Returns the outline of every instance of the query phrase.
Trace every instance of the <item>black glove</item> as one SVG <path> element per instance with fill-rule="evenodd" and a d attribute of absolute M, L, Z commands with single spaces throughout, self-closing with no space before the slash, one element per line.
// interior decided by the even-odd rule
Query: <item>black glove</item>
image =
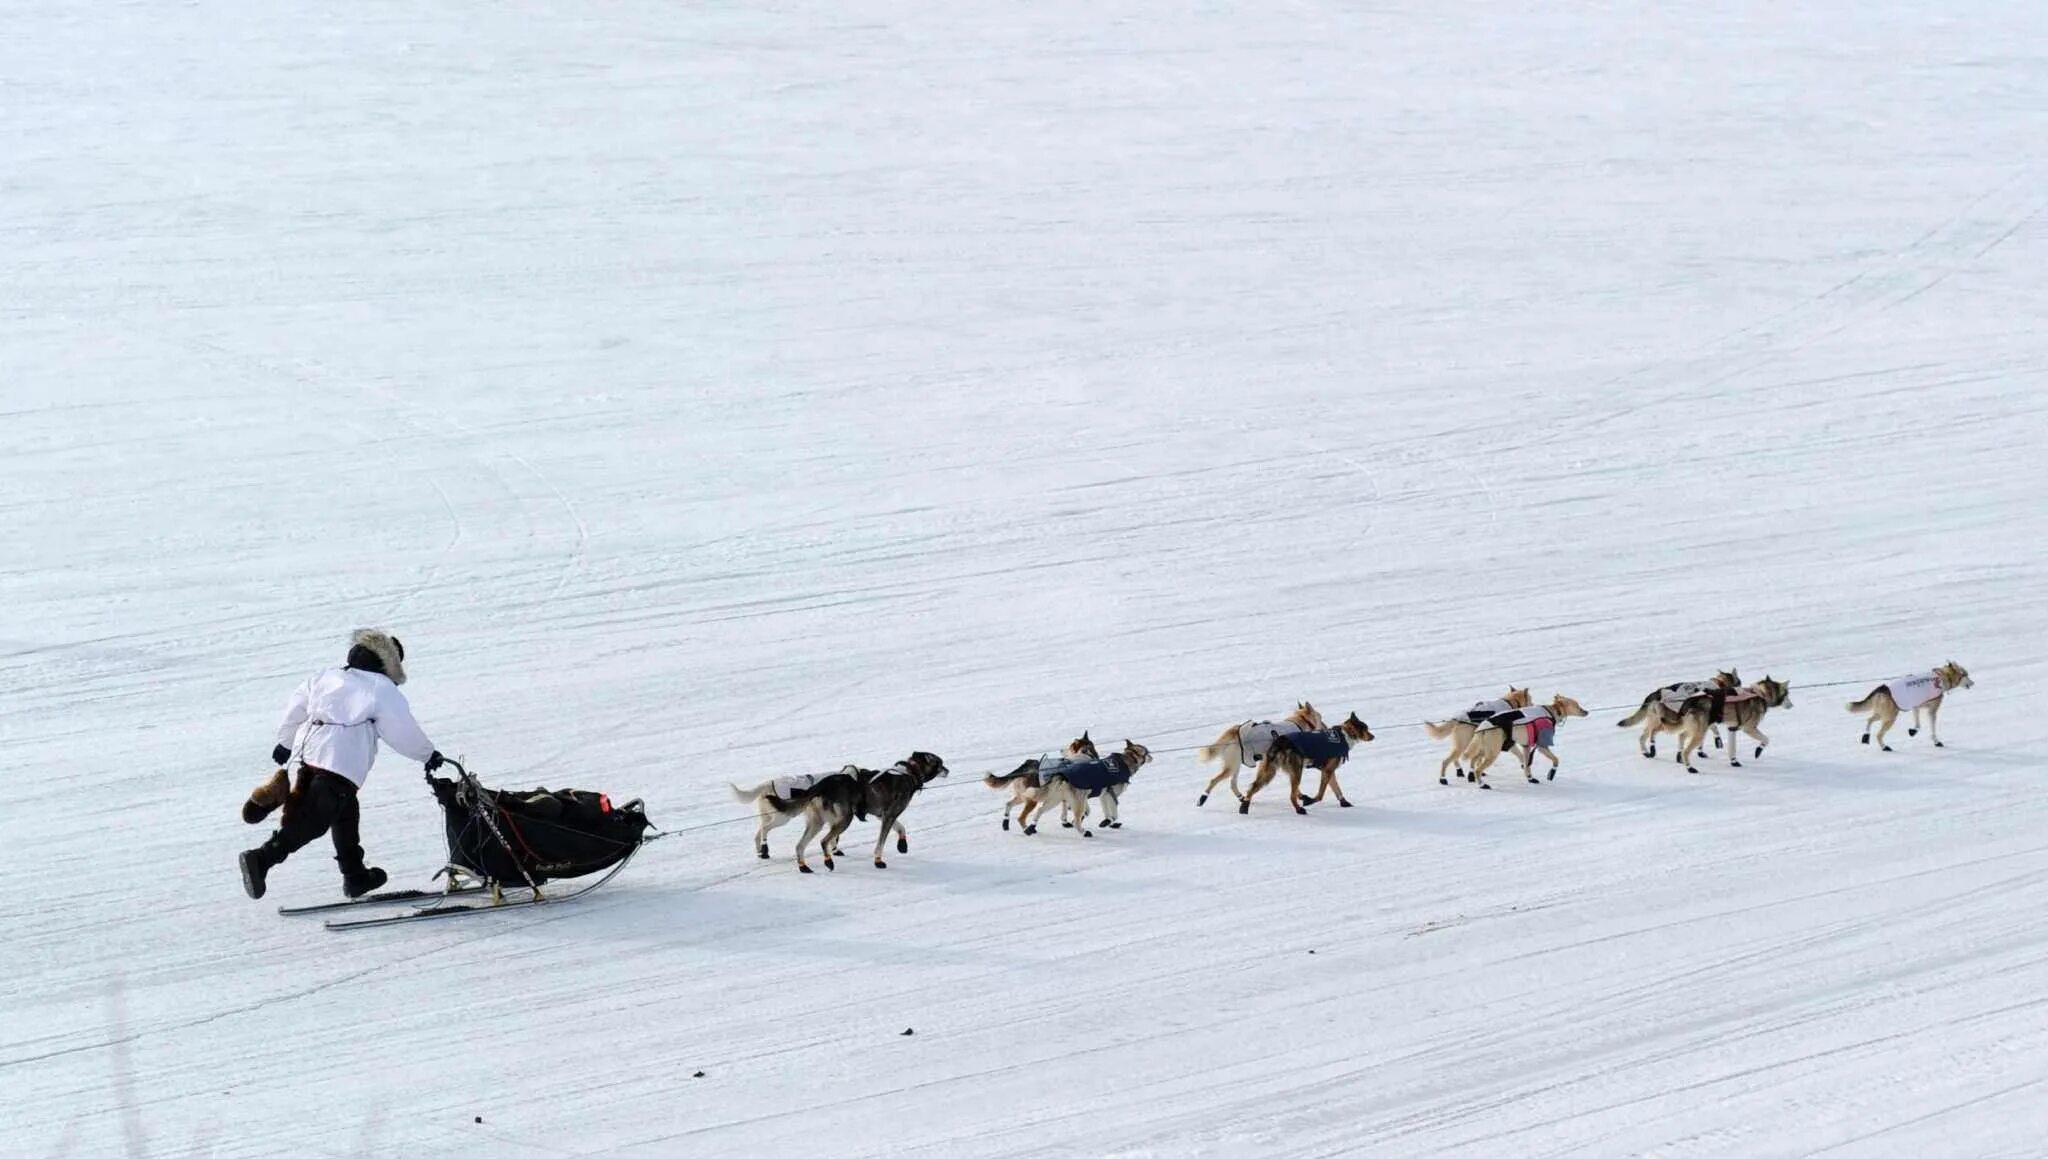
<path fill-rule="evenodd" d="M 446 760 L 439 751 L 435 749 L 423 764 L 426 772 L 431 773 L 440 769 Z"/>
<path fill-rule="evenodd" d="M 292 749 L 288 746 L 279 743 L 273 749 L 271 753 L 272 762 L 280 766 L 288 765 L 292 755 Z"/>

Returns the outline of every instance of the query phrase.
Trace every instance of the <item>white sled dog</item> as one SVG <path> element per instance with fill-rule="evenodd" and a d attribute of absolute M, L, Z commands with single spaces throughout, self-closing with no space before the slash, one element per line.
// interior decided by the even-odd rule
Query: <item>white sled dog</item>
<path fill-rule="evenodd" d="M 1918 735 L 1923 711 L 1934 747 L 1945 747 L 1938 734 L 1938 714 L 1946 693 L 1959 688 L 1974 688 L 1974 682 L 1963 667 L 1951 661 L 1934 669 L 1880 685 L 1865 697 L 1846 706 L 1851 713 L 1867 714 L 1861 744 L 1871 744 L 1874 723 L 1877 743 L 1884 752 L 1893 751 L 1886 742 L 1886 736 L 1903 710 L 1911 707 L 1914 722 L 1908 729 L 1908 737 Z"/>
<path fill-rule="evenodd" d="M 1246 797 L 1236 780 L 1240 766 L 1261 761 L 1276 737 L 1285 733 L 1323 730 L 1326 726 L 1320 713 L 1310 703 L 1303 701 L 1281 722 L 1247 722 L 1226 728 L 1214 744 L 1200 748 L 1197 754 L 1200 761 L 1206 763 L 1220 759 L 1223 763 L 1221 771 L 1211 778 L 1198 798 L 1197 805 L 1204 805 L 1219 784 L 1228 778 L 1234 795 L 1242 805 Z"/>
<path fill-rule="evenodd" d="M 849 764 L 832 773 L 780 777 L 763 782 L 750 789 L 742 789 L 735 784 L 728 783 L 734 797 L 742 803 L 755 805 L 759 819 L 754 839 L 757 858 L 764 860 L 770 859 L 767 836 L 775 829 L 790 822 L 805 811 L 806 804 L 802 799 L 792 800 L 789 795 L 798 790 L 809 788 L 828 777 L 854 775 L 859 771 L 856 766 Z M 842 852 L 835 848 L 826 852 L 835 856 Z"/>
<path fill-rule="evenodd" d="M 1642 756 L 1653 759 L 1656 755 L 1656 740 L 1664 732 L 1679 732 L 1682 724 L 1679 710 L 1690 697 L 1696 694 L 1728 693 L 1740 687 L 1742 682 L 1735 670 L 1719 672 L 1708 682 L 1669 684 L 1644 696 L 1639 709 L 1617 723 L 1620 728 L 1643 724 L 1638 746 Z M 1716 747 L 1721 747 L 1722 736 L 1717 722 L 1711 728 Z"/>
<path fill-rule="evenodd" d="M 1560 694 L 1546 705 L 1516 710 L 1516 719 L 1508 723 L 1505 732 L 1500 725 L 1490 722 L 1477 729 L 1465 753 L 1470 769 L 1470 780 L 1484 790 L 1492 787 L 1484 779 L 1487 770 L 1503 751 L 1516 752 L 1526 781 L 1533 784 L 1540 783 L 1531 768 L 1535 755 L 1540 752 L 1552 763 L 1546 779 L 1554 780 L 1559 766 L 1559 759 L 1550 747 L 1551 737 L 1566 718 L 1587 716 L 1586 710 L 1573 698 Z"/>
<path fill-rule="evenodd" d="M 1438 722 L 1424 722 L 1424 730 L 1431 739 L 1452 741 L 1449 750 L 1439 765 L 1439 784 L 1448 785 L 1447 771 L 1454 769 L 1461 780 L 1467 776 L 1463 766 L 1463 754 L 1472 741 L 1473 734 L 1486 720 L 1531 705 L 1530 689 L 1510 687 L 1505 696 L 1494 700 L 1478 702 L 1457 716 Z"/>

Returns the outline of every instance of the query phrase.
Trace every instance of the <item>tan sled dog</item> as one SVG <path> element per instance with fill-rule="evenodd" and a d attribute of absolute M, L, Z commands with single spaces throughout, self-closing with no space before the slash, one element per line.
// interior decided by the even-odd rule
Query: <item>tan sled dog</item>
<path fill-rule="evenodd" d="M 1639 723 L 1643 725 L 1639 740 L 1639 752 L 1646 758 L 1654 758 L 1656 754 L 1656 738 L 1664 732 L 1680 733 L 1681 723 L 1678 711 L 1670 706 L 1670 700 L 1684 701 L 1694 692 L 1717 690 L 1731 692 L 1742 685 L 1738 674 L 1734 670 L 1717 672 L 1711 681 L 1698 684 L 1674 684 L 1658 689 L 1647 695 L 1634 713 L 1618 722 L 1618 727 L 1631 727 Z M 1718 725 L 1713 725 L 1712 730 L 1718 748 L 1721 738 Z"/>
<path fill-rule="evenodd" d="M 1001 826 L 1005 830 L 1011 829 L 1011 809 L 1023 805 L 1019 824 L 1029 826 L 1031 814 L 1037 810 L 1042 800 L 1044 787 L 1038 774 L 1040 758 L 1031 758 L 1007 774 L 990 774 L 983 777 L 984 784 L 992 788 L 1009 790 L 1011 797 L 1004 805 Z M 1071 742 L 1063 750 L 1064 755 L 1071 758 L 1097 759 L 1100 753 L 1086 732 Z"/>
<path fill-rule="evenodd" d="M 1120 798 L 1131 777 L 1152 759 L 1149 748 L 1127 739 L 1121 752 L 1122 780 L 1092 790 L 1075 785 L 1056 771 L 1045 775 L 1037 806 L 1041 814 L 1055 800 L 1060 804 L 1064 827 L 1077 828 L 1083 838 L 1092 838 L 1093 834 L 1086 824 L 1091 796 L 1099 796 L 1103 809 L 1102 828 L 1122 828 L 1118 819 Z M 1036 825 L 1026 825 L 1026 834 L 1035 832 Z M 1030 809 L 1028 805 L 1019 820 L 1026 820 Z"/>
<path fill-rule="evenodd" d="M 1698 749 L 1710 728 L 1723 722 L 1729 726 L 1729 763 L 1731 767 L 1743 767 L 1739 756 L 1740 736 L 1745 734 L 1756 741 L 1755 756 L 1759 758 L 1770 741 L 1758 726 L 1772 708 L 1792 709 L 1790 684 L 1766 677 L 1758 683 L 1731 690 L 1722 704 L 1719 720 L 1715 719 L 1713 694 L 1706 692 L 1695 694 L 1684 701 L 1677 713 L 1680 720 L 1677 761 L 1686 766 L 1687 773 L 1698 773 L 1690 758 Z"/>
<path fill-rule="evenodd" d="M 1908 732 L 1909 737 L 1917 735 L 1924 710 L 1934 747 L 1945 747 L 1938 737 L 1938 714 L 1946 692 L 1959 688 L 1974 688 L 1974 682 L 1963 667 L 1951 661 L 1925 673 L 1880 685 L 1864 698 L 1846 706 L 1851 713 L 1868 713 L 1861 742 L 1868 745 L 1872 739 L 1872 724 L 1876 725 L 1876 741 L 1883 751 L 1893 751 L 1885 742 L 1886 735 L 1893 726 L 1904 707 L 1912 707 L 1913 723 Z"/>
<path fill-rule="evenodd" d="M 1246 799 L 1237 782 L 1237 772 L 1242 765 L 1256 763 L 1262 758 L 1276 736 L 1285 732 L 1322 730 L 1326 727 L 1320 713 L 1306 701 L 1297 704 L 1296 708 L 1279 724 L 1268 722 L 1247 722 L 1227 728 L 1213 745 L 1201 747 L 1197 753 L 1199 760 L 1205 763 L 1222 758 L 1223 769 L 1210 779 L 1197 801 L 1198 806 L 1203 805 L 1219 784 L 1228 778 L 1234 796 L 1242 803 Z"/>
<path fill-rule="evenodd" d="M 1505 696 L 1496 700 L 1478 702 L 1458 716 L 1441 722 L 1424 722 L 1423 727 L 1431 739 L 1452 741 L 1449 751 L 1439 766 L 1439 784 L 1448 784 L 1446 772 L 1454 768 L 1461 781 L 1466 775 L 1462 762 L 1465 749 L 1470 745 L 1474 732 L 1490 717 L 1529 706 L 1531 699 L 1529 688 L 1515 688 L 1511 686 Z"/>
<path fill-rule="evenodd" d="M 1253 783 L 1240 800 L 1240 814 L 1248 813 L 1253 797 L 1278 775 L 1285 773 L 1289 782 L 1288 799 L 1297 814 L 1305 813 L 1307 805 L 1321 801 L 1328 791 L 1335 787 L 1340 807 L 1351 808 L 1337 781 L 1337 769 L 1348 760 L 1351 751 L 1356 745 L 1372 741 L 1374 737 L 1369 727 L 1353 712 L 1333 730 L 1315 730 L 1281 735 L 1274 740 Z M 1316 797 L 1304 799 L 1299 791 L 1302 774 L 1310 767 L 1317 769 L 1322 777 Z"/>
<path fill-rule="evenodd" d="M 1554 780 L 1560 761 L 1547 742 L 1549 737 L 1567 718 L 1587 716 L 1586 710 L 1575 699 L 1559 694 L 1545 706 L 1517 710 L 1522 719 L 1509 723 L 1506 738 L 1500 726 L 1490 722 L 1477 729 L 1464 755 L 1470 767 L 1470 780 L 1484 790 L 1492 788 L 1484 779 L 1486 771 L 1502 752 L 1511 749 L 1518 755 L 1520 767 L 1529 783 L 1539 783 L 1531 768 L 1535 756 L 1539 751 L 1552 763 L 1546 779 Z"/>

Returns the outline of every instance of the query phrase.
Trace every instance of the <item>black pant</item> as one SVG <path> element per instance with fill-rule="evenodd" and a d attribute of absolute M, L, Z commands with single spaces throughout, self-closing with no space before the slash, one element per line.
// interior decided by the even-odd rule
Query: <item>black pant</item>
<path fill-rule="evenodd" d="M 274 866 L 324 833 L 331 833 L 337 861 L 345 879 L 361 877 L 367 869 L 359 835 L 360 813 L 356 786 L 344 776 L 309 766 L 299 768 L 297 780 L 284 805 L 281 827 L 258 849 L 268 866 Z"/>

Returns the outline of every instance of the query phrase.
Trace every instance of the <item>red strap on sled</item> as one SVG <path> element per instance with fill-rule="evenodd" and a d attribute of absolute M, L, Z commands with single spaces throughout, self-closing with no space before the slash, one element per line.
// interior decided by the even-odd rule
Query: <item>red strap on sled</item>
<path fill-rule="evenodd" d="M 612 805 L 607 794 L 599 793 L 600 808 L 601 812 L 607 814 L 612 811 Z"/>

